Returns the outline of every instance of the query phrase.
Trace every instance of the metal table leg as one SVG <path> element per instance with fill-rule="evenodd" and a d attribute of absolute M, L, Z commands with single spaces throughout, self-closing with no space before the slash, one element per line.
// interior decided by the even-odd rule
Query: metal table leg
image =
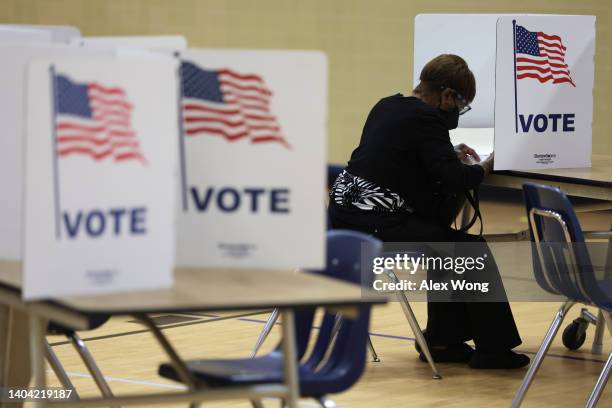
<path fill-rule="evenodd" d="M 283 337 L 282 341 L 284 369 L 284 382 L 288 389 L 288 394 L 285 400 L 285 405 L 289 408 L 297 408 L 300 394 L 299 391 L 299 382 L 297 362 L 295 322 L 293 309 L 284 309 L 281 311 L 282 317 L 282 333 Z"/>
<path fill-rule="evenodd" d="M 10 306 L 0 305 L 0 386 L 3 387 L 7 386 L 8 382 L 8 372 L 10 348 L 11 336 L 11 323 L 10 325 L 11 310 Z M 0 407 L 3 405 L 0 402 Z"/>
<path fill-rule="evenodd" d="M 55 353 L 49 343 L 45 340 L 45 355 L 48 362 L 62 386 L 66 389 L 72 390 L 72 394 L 75 398 L 79 398 L 78 394 L 73 384 Z"/>
<path fill-rule="evenodd" d="M 0 305 L 0 354 L 3 354 L 0 358 L 2 372 L 0 372 L 0 386 L 21 388 L 28 387 L 31 377 L 30 346 L 29 342 L 23 339 L 30 339 L 29 330 L 30 324 L 28 314 L 25 310 L 18 309 L 12 306 Z M 7 407 L 17 407 L 18 404 L 0 402 L 0 408 Z"/>
<path fill-rule="evenodd" d="M 144 314 L 142 315 L 133 315 L 149 329 L 162 348 L 169 357 L 179 377 L 183 383 L 193 390 L 203 386 L 191 373 L 183 361 L 167 339 L 149 316 Z"/>
<path fill-rule="evenodd" d="M 72 332 L 67 336 L 75 349 L 81 358 L 82 361 L 96 384 L 102 395 L 106 398 L 111 398 L 114 396 L 107 382 L 94 359 L 86 346 L 84 342 L 76 332 Z M 116 405 L 111 405 L 111 408 L 120 408 Z"/>
<path fill-rule="evenodd" d="M 29 339 L 30 347 L 30 357 L 33 381 L 33 387 L 40 389 L 44 389 L 46 386 L 46 377 L 44 355 L 45 328 L 46 324 L 45 320 L 32 313 L 29 313 L 29 323 L 30 335 Z M 34 401 L 33 406 L 36 408 L 41 408 L 46 406 L 45 399 Z"/>

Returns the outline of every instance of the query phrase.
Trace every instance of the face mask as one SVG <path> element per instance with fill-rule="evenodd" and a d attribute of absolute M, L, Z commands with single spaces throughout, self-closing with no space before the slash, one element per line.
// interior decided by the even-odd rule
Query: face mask
<path fill-rule="evenodd" d="M 451 130 L 457 128 L 459 120 L 459 111 L 457 107 L 455 107 L 455 108 L 449 111 L 444 110 L 440 108 L 437 109 L 444 120 L 449 130 Z"/>

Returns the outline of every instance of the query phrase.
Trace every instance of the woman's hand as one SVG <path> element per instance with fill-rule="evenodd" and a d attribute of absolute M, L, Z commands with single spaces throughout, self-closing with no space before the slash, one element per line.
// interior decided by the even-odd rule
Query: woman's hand
<path fill-rule="evenodd" d="M 463 143 L 454 146 L 455 151 L 459 160 L 467 164 L 473 164 L 470 159 L 473 158 L 475 162 L 480 162 L 480 157 L 474 149 Z"/>
<path fill-rule="evenodd" d="M 493 171 L 494 163 L 494 152 L 492 152 L 490 156 L 485 160 L 477 164 L 483 167 L 485 174 L 491 173 Z"/>

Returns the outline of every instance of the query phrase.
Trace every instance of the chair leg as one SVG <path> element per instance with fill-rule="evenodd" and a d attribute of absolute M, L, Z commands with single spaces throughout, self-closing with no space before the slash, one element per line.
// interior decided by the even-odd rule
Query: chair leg
<path fill-rule="evenodd" d="M 330 337 L 331 338 L 330 343 L 330 349 L 332 348 L 333 344 L 342 324 L 342 316 L 337 315 L 335 319 L 334 324 Z M 370 336 L 368 335 L 367 347 L 371 354 L 372 358 L 374 362 L 380 362 L 380 360 L 375 349 L 371 340 Z"/>
<path fill-rule="evenodd" d="M 559 328 L 571 307 L 576 303 L 568 300 L 561 305 L 546 334 L 541 345 L 522 382 L 511 404 L 511 408 L 519 408 L 525 396 L 525 395 L 542 363 L 545 356 L 553 340 L 557 333 Z"/>
<path fill-rule="evenodd" d="M 337 404 L 333 401 L 325 396 L 321 396 L 317 398 L 318 403 L 320 404 L 322 408 L 337 408 Z"/>
<path fill-rule="evenodd" d="M 84 364 L 104 397 L 109 398 L 113 397 L 113 394 L 105 379 L 96 363 L 82 339 L 74 332 L 67 336 L 74 347 L 79 354 Z"/>
<path fill-rule="evenodd" d="M 611 352 L 606 363 L 603 368 L 597 381 L 586 403 L 585 408 L 591 408 L 595 407 L 606 385 L 612 371 L 612 352 Z"/>
<path fill-rule="evenodd" d="M 612 312 L 605 312 L 607 313 L 603 313 L 604 318 L 608 329 L 611 336 L 612 334 Z"/>
<path fill-rule="evenodd" d="M 332 352 L 338 334 L 341 328 L 343 322 L 343 318 L 340 314 L 334 316 L 334 324 L 332 327 L 330 334 L 330 338 L 329 343 L 325 352 L 323 356 L 314 370 L 317 370 L 324 366 L 328 360 Z"/>
<path fill-rule="evenodd" d="M 415 336 L 416 340 L 427 360 L 433 373 L 432 379 L 440 379 L 442 378 L 435 364 L 432 356 L 417 319 L 413 312 L 407 297 L 403 291 L 397 290 L 396 293 L 401 306 L 411 328 Z M 385 272 L 392 282 L 398 283 L 399 281 L 394 271 L 386 269 Z"/>
<path fill-rule="evenodd" d="M 606 363 L 603 368 L 585 406 L 587 408 L 593 408 L 597 403 L 606 385 L 612 371 L 612 352 L 611 352 Z M 599 316 L 602 317 L 605 322 L 606 323 L 610 333 L 612 336 L 612 314 L 600 310 Z"/>
<path fill-rule="evenodd" d="M 334 325 L 331 332 L 330 337 L 330 344 L 333 344 L 341 328 L 343 321 L 343 316 L 339 314 L 336 314 L 334 320 Z"/>
<path fill-rule="evenodd" d="M 379 362 L 381 361 L 374 347 L 370 336 L 368 334 L 367 342 L 368 348 L 372 357 L 372 361 L 375 362 Z"/>
<path fill-rule="evenodd" d="M 45 342 L 45 356 L 48 362 L 64 389 L 72 390 L 73 395 L 78 399 L 79 397 L 77 392 L 74 386 L 60 362 L 57 356 L 51 347 L 47 340 Z"/>
<path fill-rule="evenodd" d="M 267 321 L 263 329 L 259 335 L 254 348 L 252 352 L 250 358 L 254 358 L 261 347 L 269 335 L 274 325 L 277 321 L 279 317 L 279 310 L 275 308 L 272 312 Z"/>
<path fill-rule="evenodd" d="M 597 320 L 591 351 L 594 354 L 603 354 L 603 337 L 606 324 L 603 312 L 599 309 Z"/>
<path fill-rule="evenodd" d="M 250 401 L 253 408 L 264 408 L 263 404 L 262 404 L 261 400 L 257 399 L 258 400 L 252 400 Z"/>

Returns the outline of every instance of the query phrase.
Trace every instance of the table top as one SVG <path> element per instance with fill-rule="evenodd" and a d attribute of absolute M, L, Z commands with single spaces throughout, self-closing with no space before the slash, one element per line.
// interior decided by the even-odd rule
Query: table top
<path fill-rule="evenodd" d="M 592 168 L 559 169 L 517 170 L 496 171 L 485 179 L 485 184 L 508 186 L 501 178 L 519 178 L 535 180 L 541 180 L 560 183 L 576 184 L 593 187 L 608 188 L 612 188 L 612 155 L 593 154 L 592 159 Z M 450 137 L 453 144 L 464 143 L 468 144 L 481 154 L 488 154 L 493 151 L 494 145 L 494 128 L 458 128 L 450 131 Z"/>
<path fill-rule="evenodd" d="M 151 290 L 139 290 L 122 293 L 102 295 L 61 297 L 48 302 L 79 313 L 96 314 L 126 314 L 192 311 L 213 311 L 279 308 L 288 307 L 295 308 L 313 306 L 350 306 L 360 304 L 386 303 L 386 297 L 356 285 L 310 273 L 302 273 L 286 270 L 214 268 L 176 268 L 175 273 L 175 283 L 172 288 Z M 0 287 L 20 292 L 21 286 L 21 261 L 0 261 Z"/>
<path fill-rule="evenodd" d="M 543 180 L 555 182 L 569 183 L 608 188 L 612 188 L 612 156 L 608 155 L 593 155 L 591 168 L 556 169 L 530 170 L 517 170 L 495 171 L 492 176 L 498 175 Z"/>

